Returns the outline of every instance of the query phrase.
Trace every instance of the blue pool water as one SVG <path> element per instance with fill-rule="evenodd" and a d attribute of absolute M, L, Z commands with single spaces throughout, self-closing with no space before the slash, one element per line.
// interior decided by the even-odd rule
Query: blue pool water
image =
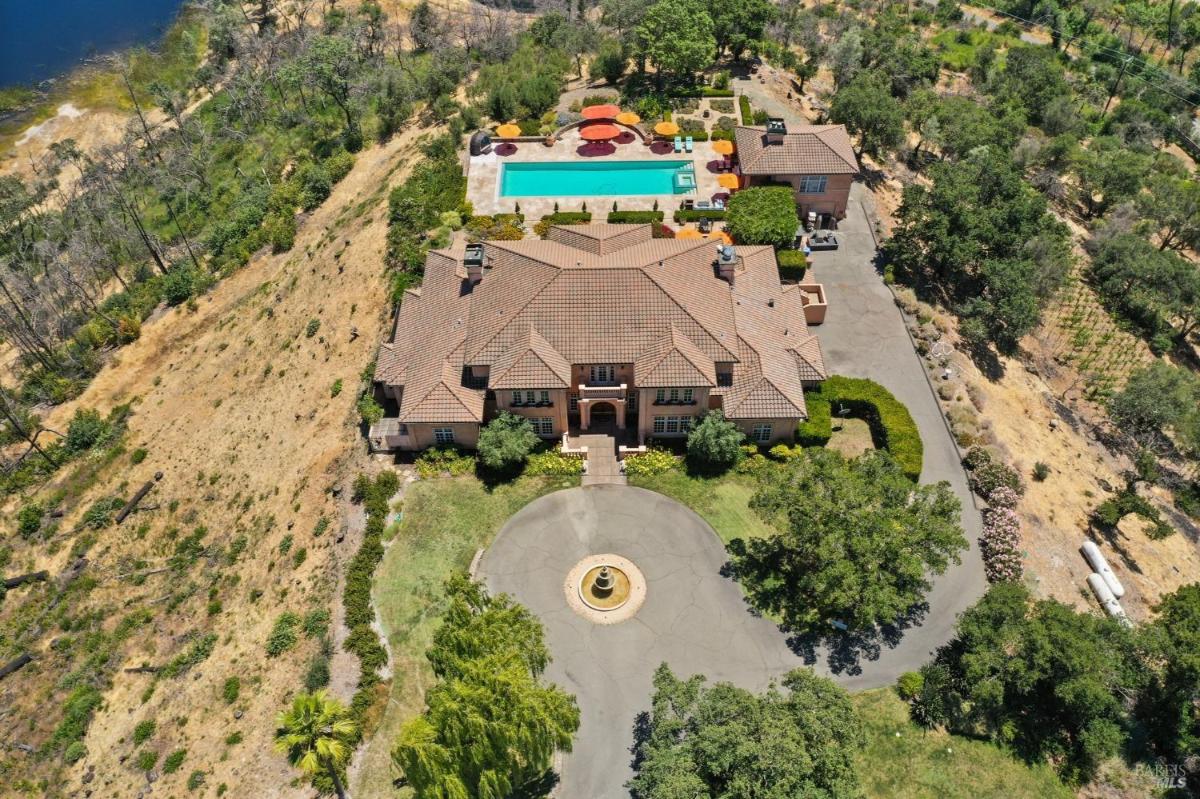
<path fill-rule="evenodd" d="M 595 162 L 537 163 L 503 163 L 500 184 L 500 195 L 504 197 L 632 196 L 674 194 L 690 191 L 691 187 L 680 186 L 676 180 L 676 173 L 687 172 L 694 178 L 693 166 L 691 161 L 593 161 Z"/>

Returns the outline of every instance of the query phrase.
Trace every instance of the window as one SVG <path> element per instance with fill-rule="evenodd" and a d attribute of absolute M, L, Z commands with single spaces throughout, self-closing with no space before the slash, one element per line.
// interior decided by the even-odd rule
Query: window
<path fill-rule="evenodd" d="M 682 401 L 686 404 L 690 404 L 694 402 L 693 395 L 693 389 L 688 388 L 683 390 Z"/>
<path fill-rule="evenodd" d="M 614 373 L 612 365 L 593 365 L 590 371 L 591 383 L 599 385 L 612 383 L 614 378 Z"/>
<path fill-rule="evenodd" d="M 679 389 L 675 388 L 671 388 L 669 392 L 669 401 L 672 403 L 678 403 L 680 398 Z"/>
<path fill-rule="evenodd" d="M 400 424 L 398 429 L 399 435 L 406 436 L 408 435 L 408 429 L 406 424 Z"/>
<path fill-rule="evenodd" d="M 653 418 L 653 432 L 656 434 L 685 434 L 689 432 L 694 418 L 690 416 L 657 416 Z"/>
<path fill-rule="evenodd" d="M 637 414 L 638 394 L 636 390 L 627 391 L 626 404 L 627 413 L 632 414 Z"/>
<path fill-rule="evenodd" d="M 436 444 L 454 444 L 454 436 L 453 429 L 449 428 L 435 428 L 433 432 L 434 434 L 434 440 Z"/>
<path fill-rule="evenodd" d="M 732 386 L 733 380 L 732 372 L 726 371 L 717 372 L 717 385 L 721 387 L 727 387 Z"/>
<path fill-rule="evenodd" d="M 537 401 L 535 392 L 531 390 L 525 392 L 525 404 L 530 405 L 535 405 Z"/>
<path fill-rule="evenodd" d="M 772 425 L 766 424 L 754 425 L 752 432 L 752 439 L 757 442 L 762 443 L 770 442 L 772 435 Z"/>
<path fill-rule="evenodd" d="M 534 430 L 539 436 L 546 437 L 554 436 L 553 423 L 553 419 L 549 417 L 530 418 Z"/>
<path fill-rule="evenodd" d="M 572 414 L 578 412 L 578 394 L 571 394 L 569 397 L 569 410 Z"/>
<path fill-rule="evenodd" d="M 539 400 L 540 404 L 545 405 L 551 405 L 550 392 L 547 390 L 542 390 L 539 394 Z"/>
<path fill-rule="evenodd" d="M 827 181 L 827 177 L 823 175 L 818 176 L 804 176 L 799 179 L 799 193 L 806 194 L 818 194 L 826 192 Z"/>
<path fill-rule="evenodd" d="M 511 406 L 520 406 L 523 404 L 522 397 L 522 393 L 518 391 L 514 391 L 512 394 Z"/>
<path fill-rule="evenodd" d="M 666 390 L 661 388 L 657 389 L 655 403 L 658 404 L 664 404 L 666 400 Z"/>

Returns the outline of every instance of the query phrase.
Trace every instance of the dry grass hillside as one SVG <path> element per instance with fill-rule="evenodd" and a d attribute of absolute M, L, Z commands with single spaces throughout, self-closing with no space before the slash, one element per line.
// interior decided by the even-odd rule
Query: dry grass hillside
<path fill-rule="evenodd" d="M 22 627 L 35 662 L 0 683 L 7 780 L 50 778 L 49 795 L 141 796 L 150 786 L 136 763 L 146 750 L 158 752 L 153 795 L 184 795 L 188 779 L 204 781 L 206 795 L 225 783 L 232 797 L 287 795 L 296 773 L 269 748 L 274 716 L 299 685 L 319 642 L 298 625 L 296 645 L 276 657 L 267 657 L 267 638 L 279 614 L 328 610 L 335 600 L 338 565 L 354 554 L 354 536 L 338 541 L 344 521 L 331 489 L 352 479 L 354 453 L 362 452 L 353 408 L 362 371 L 374 355 L 388 307 L 383 269 L 387 189 L 403 177 L 421 131 L 409 131 L 386 145 L 364 151 L 330 198 L 303 223 L 292 252 L 260 256 L 187 308 L 166 312 L 144 325 L 140 339 L 119 352 L 78 400 L 51 413 L 47 426 L 63 430 L 76 406 L 101 409 L 133 403 L 124 453 L 106 464 L 88 463 L 63 471 L 59 480 L 73 480 L 56 533 L 49 542 L 16 545 L 9 573 L 34 567 L 62 573 L 92 535 L 86 577 L 71 594 L 70 631 Z M 99 683 L 103 699 L 84 738 L 87 755 L 53 779 L 59 758 L 41 759 L 14 746 L 42 747 L 62 719 L 65 695 L 80 678 Z M 165 476 L 125 524 L 92 531 L 79 523 L 85 510 L 106 496 L 128 497 L 158 470 Z M 210 656 L 174 677 L 125 671 L 143 665 L 160 666 L 188 653 L 205 633 L 217 636 Z M 120 624 L 133 631 L 93 668 L 86 664 L 97 628 L 111 637 Z M 17 629 L 13 616 L 37 588 L 12 590 L 0 610 L 0 629 Z M 138 747 L 132 739 L 136 724 L 153 719 L 155 731 Z M 168 753 L 187 750 L 178 771 L 163 773 Z M 222 696 L 227 679 L 240 680 L 240 695 L 230 703 Z M 349 691 L 335 655 L 333 685 Z M 148 455 L 138 464 L 130 454 L 143 447 Z M 111 684 L 94 675 L 111 669 Z M 332 387 L 340 379 L 345 388 L 334 398 Z M 16 502 L 7 507 L 10 530 Z"/>

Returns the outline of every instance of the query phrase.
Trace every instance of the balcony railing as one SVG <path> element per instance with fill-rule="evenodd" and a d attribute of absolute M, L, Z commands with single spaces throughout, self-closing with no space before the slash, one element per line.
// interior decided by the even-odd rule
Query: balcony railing
<path fill-rule="evenodd" d="M 627 393 L 627 384 L 623 383 L 615 386 L 590 386 L 583 384 L 578 385 L 580 401 L 605 399 L 610 400 L 624 400 Z"/>
<path fill-rule="evenodd" d="M 406 425 L 401 424 L 398 418 L 384 418 L 372 425 L 369 430 L 368 437 L 372 451 L 384 451 L 405 446 L 410 441 Z"/>

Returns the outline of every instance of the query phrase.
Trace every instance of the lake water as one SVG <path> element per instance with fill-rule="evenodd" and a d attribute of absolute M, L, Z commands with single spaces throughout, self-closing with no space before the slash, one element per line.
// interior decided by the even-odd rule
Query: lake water
<path fill-rule="evenodd" d="M 114 52 L 138 44 L 151 44 L 157 41 L 174 20 L 183 0 L 0 0 L 0 86 L 31 84 L 64 74 L 89 56 Z"/>

